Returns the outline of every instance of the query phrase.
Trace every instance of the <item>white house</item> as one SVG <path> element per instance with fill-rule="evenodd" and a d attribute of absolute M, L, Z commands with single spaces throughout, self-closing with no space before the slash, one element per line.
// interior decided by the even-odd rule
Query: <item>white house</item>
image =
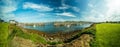
<path fill-rule="evenodd" d="M 9 20 L 9 23 L 12 24 L 18 24 L 18 22 L 14 20 Z"/>

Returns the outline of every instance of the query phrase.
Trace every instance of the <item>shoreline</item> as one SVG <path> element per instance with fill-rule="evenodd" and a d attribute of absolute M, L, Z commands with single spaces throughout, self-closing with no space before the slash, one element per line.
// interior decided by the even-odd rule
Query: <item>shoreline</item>
<path fill-rule="evenodd" d="M 59 41 L 63 41 L 68 39 L 74 36 L 78 33 L 81 32 L 82 28 L 81 30 L 77 30 L 69 32 L 62 32 L 50 33 L 52 34 L 48 33 L 47 33 L 40 31 L 32 29 L 29 29 L 21 27 L 19 28 L 22 29 L 23 32 L 28 33 L 34 33 L 44 37 L 49 39 L 53 39 L 57 38 L 62 39 Z"/>
<path fill-rule="evenodd" d="M 80 30 L 71 31 L 71 32 L 64 33 L 64 32 L 58 32 L 54 34 L 49 34 L 44 32 L 46 32 L 38 31 L 39 30 L 27 29 L 27 28 L 23 28 L 23 27 L 17 26 L 18 28 L 21 29 L 21 31 L 23 31 L 24 33 L 27 33 L 27 34 L 36 34 L 42 37 L 44 37 L 47 42 L 47 44 L 37 43 L 38 42 L 34 43 L 35 45 L 38 45 L 38 46 L 69 46 L 69 47 L 73 47 L 73 46 L 85 46 L 85 45 L 79 45 L 79 42 L 80 44 L 83 44 L 83 41 L 84 43 L 87 43 L 88 47 L 90 46 L 89 43 L 91 39 L 91 35 L 90 34 L 83 34 L 74 39 L 73 38 L 76 37 L 76 35 L 79 35 L 79 33 L 82 33 L 84 29 L 86 30 L 92 27 L 91 26 L 90 27 L 84 28 Z M 69 41 L 70 40 L 70 42 L 64 42 L 68 40 Z M 70 39 L 73 39 L 73 40 L 70 40 Z M 86 38 L 88 38 L 87 40 Z M 49 41 L 50 43 L 48 43 Z M 54 44 L 54 43 L 56 43 Z M 88 40 L 89 40 L 89 41 Z M 88 42 L 87 41 L 88 41 Z"/>

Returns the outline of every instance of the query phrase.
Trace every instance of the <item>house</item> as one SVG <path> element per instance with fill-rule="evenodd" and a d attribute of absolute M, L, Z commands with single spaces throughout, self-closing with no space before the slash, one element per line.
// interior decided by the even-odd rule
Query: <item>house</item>
<path fill-rule="evenodd" d="M 10 25 L 11 24 L 13 24 L 17 25 L 19 23 L 17 21 L 13 20 L 9 20 Z"/>

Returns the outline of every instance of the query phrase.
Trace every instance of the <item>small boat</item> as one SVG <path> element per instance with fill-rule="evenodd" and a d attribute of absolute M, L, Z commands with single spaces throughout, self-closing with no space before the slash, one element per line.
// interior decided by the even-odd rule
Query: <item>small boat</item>
<path fill-rule="evenodd" d="M 33 27 L 36 27 L 36 25 L 33 25 Z"/>
<path fill-rule="evenodd" d="M 70 26 L 71 25 L 67 25 L 68 29 Z"/>

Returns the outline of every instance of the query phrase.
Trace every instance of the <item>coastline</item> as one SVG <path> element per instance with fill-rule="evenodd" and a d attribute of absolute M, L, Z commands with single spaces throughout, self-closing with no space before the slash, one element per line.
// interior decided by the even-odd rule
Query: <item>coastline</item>
<path fill-rule="evenodd" d="M 54 38 L 61 39 L 58 41 L 64 41 L 68 39 L 69 39 L 77 34 L 78 33 L 82 31 L 80 30 L 79 30 L 68 32 L 57 32 L 52 34 L 43 32 L 41 31 L 36 30 L 32 29 L 29 29 L 21 27 L 19 28 L 22 29 L 23 32 L 28 33 L 34 33 L 46 38 L 51 40 L 52 39 L 56 39 Z M 69 34 L 69 35 L 68 36 L 68 34 Z"/>
<path fill-rule="evenodd" d="M 91 26 L 83 29 L 82 30 L 78 30 L 70 32 L 65 33 L 63 32 L 58 32 L 54 34 L 51 34 L 40 31 L 31 29 L 28 29 L 18 26 L 17 25 L 18 29 L 19 29 L 23 32 L 27 34 L 37 34 L 39 36 L 44 37 L 44 39 L 48 42 L 46 44 L 40 43 L 38 42 L 32 43 L 41 47 L 42 46 L 47 46 L 45 47 L 49 46 L 53 46 L 60 47 L 58 46 L 63 47 L 63 46 L 68 47 L 76 47 L 77 45 L 77 47 L 81 46 L 85 46 L 87 45 L 83 45 L 85 43 L 88 45 L 86 46 L 89 47 L 90 45 L 89 41 L 90 43 L 91 41 L 90 42 L 91 38 L 94 38 L 90 36 L 92 35 L 88 34 L 80 34 L 83 33 L 83 30 L 90 30 Z M 66 41 L 67 41 L 69 42 L 65 42 Z M 82 44 L 82 45 L 78 45 L 81 44 Z M 19 38 L 18 36 L 17 38 Z M 37 39 L 36 37 L 35 39 Z M 79 36 L 78 37 L 78 35 L 79 35 Z M 76 37 L 78 38 L 75 38 Z M 73 40 L 73 38 L 74 38 L 74 39 Z M 28 38 L 28 40 L 29 40 L 29 39 Z M 71 41 L 69 41 L 69 40 L 70 40 Z M 21 43 L 22 43 L 22 42 L 21 41 Z"/>

